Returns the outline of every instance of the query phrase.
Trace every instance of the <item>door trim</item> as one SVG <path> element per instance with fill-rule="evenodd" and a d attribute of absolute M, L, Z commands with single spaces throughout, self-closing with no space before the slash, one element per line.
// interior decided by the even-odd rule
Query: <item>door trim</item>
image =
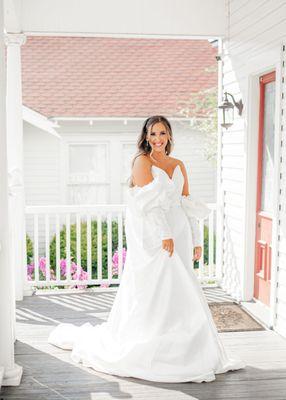
<path fill-rule="evenodd" d="M 269 217 L 268 212 L 260 211 L 261 207 L 262 181 L 263 148 L 264 138 L 265 94 L 266 85 L 271 82 L 274 82 L 275 88 L 275 107 L 276 105 L 276 71 L 274 70 L 270 72 L 259 76 L 259 124 L 258 128 L 257 163 L 256 199 L 255 225 L 254 268 L 254 291 L 253 296 L 258 296 L 254 298 L 259 300 L 269 306 L 270 308 L 270 300 L 272 287 L 271 282 L 268 281 L 268 275 L 271 276 L 271 270 L 267 273 L 267 262 L 271 262 L 272 258 L 268 259 L 272 254 L 271 248 L 273 240 L 273 227 L 274 211 Z M 271 242 L 269 245 L 269 254 L 267 251 L 267 243 L 263 240 L 259 239 L 260 235 L 258 228 L 258 222 L 261 217 L 271 221 Z M 264 267 L 263 270 L 257 273 L 257 263 L 262 263 L 262 256 L 264 261 L 263 263 Z M 258 289 L 264 287 L 262 296 L 264 300 L 255 292 L 255 287 Z M 273 133 L 274 137 L 273 139 L 275 143 L 276 131 L 276 118 L 275 120 L 275 125 Z M 275 152 L 275 144 L 273 149 L 274 155 L 274 165 L 277 155 Z M 272 269 L 274 265 L 270 264 Z M 274 192 L 273 194 L 273 202 L 274 200 Z"/>
<path fill-rule="evenodd" d="M 277 145 L 279 149 L 280 137 L 280 93 L 281 67 L 280 61 L 264 69 L 258 69 L 248 75 L 248 96 L 247 115 L 252 117 L 247 117 L 247 128 L 245 132 L 246 137 L 245 140 L 246 156 L 245 165 L 245 199 L 244 230 L 243 234 L 244 242 L 244 249 L 241 282 L 241 292 L 243 301 L 249 301 L 253 300 L 254 288 L 255 245 L 256 223 L 256 207 L 257 195 L 256 191 L 257 179 L 257 161 L 259 118 L 259 103 L 257 100 L 259 97 L 259 77 L 275 70 L 276 72 L 276 101 L 277 107 L 275 113 L 275 143 L 274 141 L 275 154 L 277 154 Z M 272 231 L 273 235 L 272 250 L 272 268 L 271 275 L 274 284 L 276 272 L 273 268 L 276 264 L 276 243 L 277 215 L 275 211 L 273 216 Z M 275 159 L 274 171 L 275 175 L 274 180 L 274 201 L 278 208 L 276 195 L 278 192 L 279 173 L 278 168 L 278 156 Z M 274 292 L 271 287 L 271 296 Z M 270 295 L 270 306 L 272 304 Z"/>

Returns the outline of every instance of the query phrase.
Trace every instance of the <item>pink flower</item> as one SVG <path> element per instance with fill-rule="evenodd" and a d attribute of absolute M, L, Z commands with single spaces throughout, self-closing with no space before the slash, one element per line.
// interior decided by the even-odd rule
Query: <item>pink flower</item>
<path fill-rule="evenodd" d="M 72 275 L 72 279 L 75 280 L 88 280 L 88 273 L 81 268 L 83 267 L 79 267 L 79 271 L 75 270 L 75 271 Z M 76 287 L 80 289 L 83 289 L 87 287 L 87 285 L 82 285 L 76 284 L 76 285 L 72 287 Z M 73 265 L 77 268 L 76 264 Z"/>
<path fill-rule="evenodd" d="M 114 275 L 118 275 L 119 259 L 119 254 L 118 250 L 116 250 L 112 258 L 112 274 Z M 126 259 L 126 254 L 127 252 L 125 247 L 123 247 L 122 252 L 122 271 L 124 268 L 125 261 Z"/>
<path fill-rule="evenodd" d="M 103 283 L 99 286 L 102 288 L 106 288 L 110 286 L 110 284 L 108 283 Z"/>
<path fill-rule="evenodd" d="M 32 275 L 32 274 L 34 271 L 34 264 L 28 264 L 27 267 L 27 273 L 28 275 Z"/>
<path fill-rule="evenodd" d="M 46 259 L 43 257 L 42 256 L 39 260 L 39 268 L 43 274 L 45 277 L 46 275 Z"/>
<path fill-rule="evenodd" d="M 66 259 L 61 259 L 60 262 L 60 267 L 61 275 L 65 276 L 66 274 L 66 268 L 67 266 Z"/>
<path fill-rule="evenodd" d="M 74 261 L 73 263 L 72 261 L 71 265 L 71 269 L 70 267 L 71 273 L 71 274 L 75 273 L 77 270 L 77 266 Z"/>

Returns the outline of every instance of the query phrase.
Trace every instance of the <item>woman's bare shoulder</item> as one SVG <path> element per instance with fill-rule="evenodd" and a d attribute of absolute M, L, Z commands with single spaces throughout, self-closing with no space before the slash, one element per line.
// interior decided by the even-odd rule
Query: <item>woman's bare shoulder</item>
<path fill-rule="evenodd" d="M 142 186 L 152 181 L 153 177 L 151 172 L 151 168 L 152 164 L 148 157 L 146 155 L 142 154 L 135 158 L 132 170 L 133 183 L 138 186 Z"/>
<path fill-rule="evenodd" d="M 151 168 L 152 163 L 151 162 L 148 156 L 144 154 L 141 154 L 135 158 L 133 166 L 133 170 L 140 169 L 146 169 Z"/>

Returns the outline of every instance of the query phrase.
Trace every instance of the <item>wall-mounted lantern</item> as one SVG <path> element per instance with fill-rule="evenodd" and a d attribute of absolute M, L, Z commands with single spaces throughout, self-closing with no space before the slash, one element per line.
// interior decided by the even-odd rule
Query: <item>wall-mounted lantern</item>
<path fill-rule="evenodd" d="M 222 103 L 219 107 L 217 108 L 222 109 L 223 115 L 223 121 L 221 124 L 222 127 L 227 129 L 231 126 L 232 126 L 234 118 L 234 106 L 236 106 L 238 110 L 238 114 L 241 116 L 242 115 L 243 105 L 242 100 L 239 100 L 239 102 L 236 102 L 232 94 L 231 94 L 227 92 L 224 93 L 225 97 Z M 232 102 L 228 100 L 228 95 L 232 97 Z"/>

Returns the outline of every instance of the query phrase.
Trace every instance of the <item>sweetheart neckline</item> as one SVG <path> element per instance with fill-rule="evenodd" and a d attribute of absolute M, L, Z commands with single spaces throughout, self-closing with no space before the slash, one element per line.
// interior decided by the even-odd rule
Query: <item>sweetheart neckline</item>
<path fill-rule="evenodd" d="M 172 177 L 170 177 L 168 173 L 163 169 L 159 167 L 155 166 L 157 165 L 152 165 L 152 167 L 154 167 L 162 171 L 166 174 L 170 181 L 173 181 L 173 178 L 175 174 L 175 172 L 177 168 L 178 166 L 179 168 L 179 164 L 177 164 L 173 171 Z"/>
<path fill-rule="evenodd" d="M 153 167 L 158 169 L 162 171 L 168 178 L 170 182 L 174 184 L 174 180 L 173 180 L 177 167 L 179 167 L 179 164 L 177 164 L 173 171 L 172 177 L 171 178 L 165 170 L 161 168 L 156 166 L 157 165 L 152 165 L 151 168 Z M 142 186 L 135 185 L 130 188 L 130 190 L 132 190 L 136 188 L 142 188 L 147 186 L 151 184 L 154 180 L 147 184 Z M 183 178 L 183 175 L 180 167 L 181 174 Z"/>

